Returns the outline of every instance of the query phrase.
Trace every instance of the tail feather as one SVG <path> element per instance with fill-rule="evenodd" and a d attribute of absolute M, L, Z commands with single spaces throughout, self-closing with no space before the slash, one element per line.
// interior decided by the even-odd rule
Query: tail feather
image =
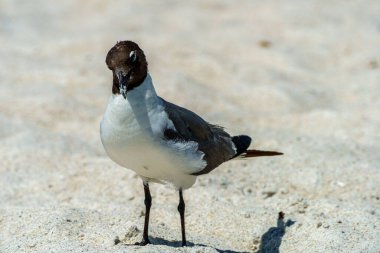
<path fill-rule="evenodd" d="M 246 158 L 253 157 L 268 156 L 272 156 L 283 155 L 283 153 L 274 151 L 270 151 L 254 150 L 246 150 L 242 155 L 241 153 L 241 157 Z"/>
<path fill-rule="evenodd" d="M 283 155 L 283 153 L 274 151 L 270 151 L 252 150 L 248 150 L 248 148 L 251 143 L 251 139 L 249 136 L 243 135 L 238 135 L 240 136 L 236 136 L 232 137 L 232 141 L 234 144 L 236 148 L 236 154 L 232 159 L 237 157 L 244 158 L 254 157 L 265 156 L 270 156 Z"/>

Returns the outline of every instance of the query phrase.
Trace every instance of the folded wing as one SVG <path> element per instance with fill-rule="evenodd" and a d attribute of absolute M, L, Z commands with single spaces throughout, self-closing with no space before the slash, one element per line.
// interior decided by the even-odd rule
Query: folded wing
<path fill-rule="evenodd" d="M 163 100 L 165 106 L 165 110 L 173 123 L 175 130 L 169 128 L 164 130 L 164 135 L 165 139 L 174 141 L 183 142 L 193 141 L 198 143 L 198 150 L 204 153 L 203 161 L 204 159 L 207 164 L 205 168 L 198 172 L 191 174 L 195 175 L 207 174 L 222 163 L 231 159 L 236 155 L 236 148 L 230 135 L 221 127 L 214 125 L 208 123 L 196 114 L 184 108 Z"/>

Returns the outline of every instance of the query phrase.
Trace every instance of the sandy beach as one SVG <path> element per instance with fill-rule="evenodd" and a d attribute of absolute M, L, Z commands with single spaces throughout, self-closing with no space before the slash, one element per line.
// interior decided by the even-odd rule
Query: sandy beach
<path fill-rule="evenodd" d="M 376 0 L 296 1 L 190 1 L 183 3 L 175 1 L 67 1 L 61 2 L 0 0 L 0 253 L 31 252 L 326 252 L 380 252 L 380 2 Z M 151 211 L 150 237 L 153 244 L 143 247 L 129 245 L 141 239 L 145 213 L 142 181 L 130 170 L 118 166 L 106 155 L 99 138 L 99 125 L 111 92 L 112 76 L 105 63 L 107 51 L 119 40 L 135 40 L 145 51 L 157 93 L 167 100 L 193 110 L 209 122 L 224 126 L 230 134 L 247 134 L 253 137 L 252 148 L 282 151 L 285 156 L 232 161 L 224 164 L 209 174 L 198 178 L 194 186 L 185 192 L 187 237 L 190 246 L 182 248 L 177 192 L 169 185 L 151 184 L 153 203 Z M 279 211 L 286 215 L 278 221 Z"/>

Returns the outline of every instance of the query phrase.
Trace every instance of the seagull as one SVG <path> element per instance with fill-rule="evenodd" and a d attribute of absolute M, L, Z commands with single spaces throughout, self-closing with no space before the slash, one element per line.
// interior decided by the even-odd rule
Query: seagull
<path fill-rule="evenodd" d="M 144 189 L 146 209 L 142 241 L 135 244 L 143 246 L 150 243 L 148 236 L 149 219 L 152 200 L 148 183 L 166 183 L 172 185 L 179 193 L 179 202 L 178 209 L 180 216 L 182 239 L 182 246 L 186 246 L 185 221 L 185 204 L 182 191 L 189 188 L 195 183 L 197 176 L 207 174 L 223 163 L 238 158 L 283 155 L 279 152 L 248 149 L 252 139 L 247 135 L 231 136 L 220 126 L 208 123 L 194 112 L 169 102 L 158 96 L 153 85 L 152 79 L 148 71 L 148 65 L 143 50 L 133 41 L 121 41 L 111 48 L 106 57 L 106 63 L 113 75 L 112 93 L 100 125 L 100 134 L 102 143 L 107 154 L 112 160 L 121 166 L 132 170 L 141 177 Z"/>

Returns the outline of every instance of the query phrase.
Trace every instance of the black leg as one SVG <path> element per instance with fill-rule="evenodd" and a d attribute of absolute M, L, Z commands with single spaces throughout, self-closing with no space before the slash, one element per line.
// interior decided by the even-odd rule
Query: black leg
<path fill-rule="evenodd" d="M 185 211 L 185 203 L 183 199 L 182 189 L 180 189 L 179 192 L 179 196 L 180 200 L 179 201 L 178 210 L 180 214 L 181 222 L 182 242 L 182 246 L 186 246 L 186 242 L 185 227 L 184 213 Z"/>
<path fill-rule="evenodd" d="M 144 225 L 143 238 L 141 242 L 136 244 L 141 246 L 145 246 L 145 245 L 150 243 L 148 236 L 149 219 L 150 213 L 150 209 L 152 204 L 152 200 L 148 183 L 146 182 L 144 182 L 144 188 L 145 198 L 144 202 L 146 207 L 145 218 Z"/>

